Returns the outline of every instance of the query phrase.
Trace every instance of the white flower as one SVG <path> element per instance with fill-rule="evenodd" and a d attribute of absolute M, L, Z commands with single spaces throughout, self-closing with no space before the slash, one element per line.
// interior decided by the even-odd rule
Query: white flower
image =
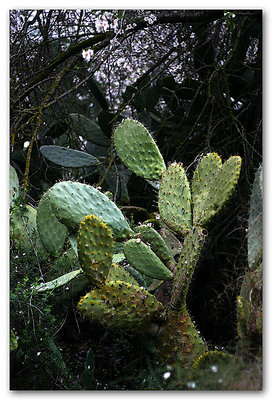
<path fill-rule="evenodd" d="M 102 26 L 105 33 L 108 29 L 109 27 L 109 24 L 107 20 L 103 20 L 102 22 Z"/>
<path fill-rule="evenodd" d="M 110 12 L 106 12 L 103 14 L 103 18 L 107 19 L 111 19 L 110 20 L 113 18 L 113 14 Z"/>
<path fill-rule="evenodd" d="M 82 51 L 82 55 L 83 59 L 85 59 L 88 63 L 90 60 L 94 55 L 94 50 L 90 49 L 86 50 L 83 49 Z"/>
<path fill-rule="evenodd" d="M 136 243 L 140 243 L 141 241 L 140 237 L 139 239 L 138 237 L 136 240 Z"/>
<path fill-rule="evenodd" d="M 144 18 L 145 21 L 150 25 L 152 25 L 157 19 L 158 18 L 154 15 L 152 13 L 151 15 Z"/>
<path fill-rule="evenodd" d="M 196 386 L 195 382 L 188 382 L 187 385 L 189 388 L 194 389 Z"/>
<path fill-rule="evenodd" d="M 118 28 L 118 20 L 116 19 L 115 18 L 113 22 L 112 22 L 110 27 L 114 30 L 115 34 L 117 32 Z"/>

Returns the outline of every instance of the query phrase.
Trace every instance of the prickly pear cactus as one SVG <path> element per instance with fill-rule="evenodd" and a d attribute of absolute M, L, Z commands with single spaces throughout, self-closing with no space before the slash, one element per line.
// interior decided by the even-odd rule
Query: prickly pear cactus
<path fill-rule="evenodd" d="M 75 168 L 89 167 L 98 164 L 99 160 L 95 157 L 87 153 L 80 151 L 60 146 L 54 145 L 45 145 L 40 147 L 40 150 L 43 156 L 49 160 L 57 165 L 64 167 Z"/>
<path fill-rule="evenodd" d="M 178 313 L 170 309 L 167 312 L 167 322 L 161 326 L 158 334 L 157 349 L 158 357 L 164 364 L 173 362 L 174 361 L 181 361 L 182 365 L 187 368 L 192 366 L 193 362 L 207 350 L 207 347 L 196 328 L 186 309 Z"/>
<path fill-rule="evenodd" d="M 44 194 L 40 201 L 37 212 L 37 224 L 40 236 L 43 244 L 50 254 L 56 255 L 60 253 L 63 247 L 67 233 L 77 231 L 80 223 L 86 215 L 94 215 L 102 219 L 111 229 L 115 237 L 123 239 L 130 235 L 132 232 L 125 218 L 119 208 L 105 195 L 98 190 L 91 186 L 77 182 L 66 181 L 55 184 L 49 191 Z"/>
<path fill-rule="evenodd" d="M 158 202 L 158 207 L 162 218 L 167 225 L 176 232 L 183 234 L 188 233 L 192 226 L 191 219 L 191 193 L 189 183 L 182 164 L 174 163 L 169 166 L 167 170 L 163 173 L 160 186 Z"/>
<path fill-rule="evenodd" d="M 171 270 L 175 267 L 175 260 L 169 248 L 164 240 L 160 234 L 151 226 L 143 224 L 136 228 L 135 227 L 135 232 L 137 232 L 137 236 L 146 243 L 148 243 L 153 252 L 157 255 L 164 264 Z"/>
<path fill-rule="evenodd" d="M 201 228 L 194 227 L 190 233 L 185 236 L 183 245 L 179 259 L 176 268 L 174 280 L 173 284 L 173 288 L 171 300 L 171 307 L 177 310 L 186 308 L 186 299 L 190 284 L 198 261 L 204 242 L 207 232 Z"/>
<path fill-rule="evenodd" d="M 215 153 L 210 153 L 201 159 L 194 173 L 192 184 L 193 221 L 193 225 L 205 226 L 211 218 L 219 212 L 230 197 L 238 181 L 241 167 L 241 158 L 238 156 L 231 156 L 223 165 L 221 158 Z"/>
<path fill-rule="evenodd" d="M 170 250 L 160 235 L 151 226 L 143 225 L 133 232 L 121 212 L 109 198 L 94 188 L 77 182 L 61 182 L 54 185 L 45 196 L 45 209 L 49 210 L 60 225 L 65 227 L 70 234 L 78 229 L 77 250 L 81 267 L 93 287 L 78 303 L 78 310 L 84 318 L 100 323 L 110 328 L 117 328 L 140 331 L 147 329 L 153 322 L 158 323 L 157 346 L 158 357 L 164 362 L 178 361 L 181 357 L 183 366 L 189 367 L 208 350 L 189 315 L 186 303 L 187 294 L 207 233 L 204 228 L 213 216 L 220 211 L 232 193 L 238 180 L 242 160 L 237 156 L 231 157 L 223 164 L 221 158 L 215 153 L 208 154 L 201 159 L 194 173 L 191 188 L 182 164 L 174 162 L 167 169 L 157 146 L 148 131 L 138 122 L 127 118 L 115 130 L 113 139 L 118 156 L 129 169 L 139 176 L 149 180 L 161 179 L 158 198 L 158 206 L 162 222 L 169 228 L 162 233 L 168 232 L 173 236 L 173 231 L 183 238 L 175 239 L 175 249 Z M 135 268 L 137 274 L 143 273 L 147 282 L 149 276 L 154 279 L 148 289 L 157 295 L 157 288 L 161 281 L 173 280 L 172 289 L 167 302 L 160 303 L 156 297 L 138 283 L 139 279 L 130 272 L 129 268 Z M 124 260 L 124 255 L 131 266 L 124 268 L 113 261 L 114 239 L 128 239 L 117 255 L 117 259 Z M 179 254 L 179 261 L 175 261 L 173 255 Z M 71 276 L 61 279 L 66 281 Z"/>
<path fill-rule="evenodd" d="M 86 319 L 103 324 L 110 328 L 117 328 L 131 330 L 138 330 L 148 326 L 150 322 L 162 319 L 164 314 L 164 309 L 160 302 L 146 290 L 141 287 L 122 281 L 110 281 L 100 288 L 87 293 L 78 303 L 78 310 Z"/>
<path fill-rule="evenodd" d="M 250 210 L 248 224 L 248 260 L 249 268 L 252 269 L 258 267 L 262 259 L 263 234 L 262 223 L 263 223 L 262 218 L 263 189 L 263 170 L 261 165 L 257 171 L 255 177 L 253 185 L 251 198 L 250 203 Z"/>
<path fill-rule="evenodd" d="M 151 249 L 148 245 L 142 242 L 140 238 L 136 239 L 131 239 L 125 243 L 124 248 L 124 252 L 130 264 L 136 269 L 142 273 L 153 278 L 157 279 L 168 280 L 172 278 L 172 273 L 157 256 Z"/>
<path fill-rule="evenodd" d="M 44 194 L 39 203 L 37 211 L 37 226 L 41 240 L 44 246 L 50 254 L 56 255 L 60 254 L 63 248 L 66 237 L 68 233 L 66 226 L 59 221 L 53 211 L 50 201 L 50 196 L 49 192 Z"/>
<path fill-rule="evenodd" d="M 113 237 L 111 231 L 103 221 L 93 215 L 88 215 L 81 221 L 78 233 L 78 253 L 80 265 L 92 284 L 96 286 L 100 286 L 104 284 L 112 264 L 113 246 Z"/>
<path fill-rule="evenodd" d="M 263 197 L 262 188 L 262 166 L 260 166 L 255 175 L 250 203 L 250 208 L 248 224 L 248 263 L 249 269 L 244 275 L 241 287 L 240 294 L 237 298 L 237 327 L 240 338 L 240 348 L 248 350 L 249 347 L 252 352 L 260 353 L 262 345 L 262 279 L 262 201 Z"/>
<path fill-rule="evenodd" d="M 87 215 L 93 214 L 102 219 L 111 229 L 116 237 L 125 238 L 131 231 L 129 226 L 121 211 L 119 209 L 109 198 L 98 190 L 91 186 L 77 182 L 66 181 L 55 184 L 50 190 L 50 194 L 49 195 L 52 208 L 57 218 L 66 226 L 70 228 L 74 228 L 78 227 L 82 219 Z"/>
<path fill-rule="evenodd" d="M 116 151 L 118 155 L 127 168 L 128 168 L 140 177 L 150 180 L 157 180 L 161 177 L 162 173 L 166 168 L 163 158 L 156 144 L 147 129 L 139 122 L 132 119 L 127 119 L 119 124 L 114 133 L 114 142 Z"/>
<path fill-rule="evenodd" d="M 139 284 L 137 280 L 132 276 L 130 272 L 129 272 L 124 268 L 120 266 L 120 265 L 116 263 L 112 263 L 109 273 L 106 280 L 107 283 L 111 281 L 121 281 L 126 282 L 139 286 Z"/>
<path fill-rule="evenodd" d="M 38 251 L 39 249 L 40 257 L 46 256 L 47 254 L 43 246 L 38 233 L 37 230 L 36 220 L 37 212 L 34 208 L 29 205 L 24 205 L 14 211 L 13 211 L 10 217 L 10 238 L 22 247 L 31 248 L 35 247 Z"/>

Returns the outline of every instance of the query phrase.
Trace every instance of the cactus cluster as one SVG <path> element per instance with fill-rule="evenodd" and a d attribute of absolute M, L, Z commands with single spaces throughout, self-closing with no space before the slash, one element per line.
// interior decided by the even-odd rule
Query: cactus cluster
<path fill-rule="evenodd" d="M 108 327 L 137 330 L 147 329 L 151 322 L 159 322 L 158 335 L 158 351 L 161 358 L 167 362 L 181 356 L 185 366 L 189 366 L 207 350 L 206 346 L 189 315 L 186 304 L 187 293 L 207 234 L 205 228 L 212 217 L 219 212 L 232 193 L 238 181 L 241 165 L 241 158 L 237 156 L 230 157 L 223 165 L 221 158 L 215 153 L 210 153 L 200 158 L 190 185 L 183 164 L 174 162 L 167 169 L 162 156 L 150 133 L 138 122 L 128 118 L 116 127 L 113 138 L 117 155 L 132 172 L 147 180 L 160 180 L 158 199 L 158 205 L 163 229 L 162 236 L 147 222 L 132 231 L 120 210 L 107 196 L 90 186 L 76 182 L 61 182 L 56 184 L 43 196 L 38 207 L 37 222 L 42 241 L 49 251 L 56 252 L 61 250 L 66 236 L 70 235 L 74 244 L 74 235 L 77 231 L 77 253 L 81 268 L 88 280 L 92 290 L 79 300 L 78 309 L 85 319 L 101 323 Z M 156 288 L 166 280 L 172 280 L 172 290 L 168 303 L 163 305 L 156 297 Z M 163 238 L 167 232 L 174 237 L 176 249 L 172 252 Z M 145 277 L 153 280 L 148 290 L 138 282 Z M 126 242 L 115 253 L 115 240 Z M 126 269 L 114 261 L 125 260 L 130 264 Z M 53 245 L 47 237 L 51 228 L 54 233 Z M 62 277 L 62 282 L 72 277 Z M 131 267 L 137 274 L 130 274 Z M 173 255 L 179 255 L 176 261 Z"/>
<path fill-rule="evenodd" d="M 201 352 L 205 352 L 205 346 L 189 316 L 186 306 L 186 298 L 192 277 L 198 261 L 207 232 L 205 228 L 211 219 L 219 212 L 230 197 L 238 181 L 241 167 L 241 158 L 237 156 L 230 157 L 224 164 L 218 154 L 210 153 L 201 157 L 194 172 L 191 185 L 188 180 L 185 169 L 181 163 L 174 162 L 166 169 L 160 161 L 162 156 L 153 157 L 161 167 L 156 169 L 157 174 L 153 174 L 153 179 L 161 178 L 158 197 L 158 207 L 162 220 L 171 231 L 183 237 L 183 242 L 178 262 L 173 268 L 173 284 L 168 313 L 168 321 L 160 328 L 160 352 L 165 360 L 175 356 L 176 350 L 181 353 L 185 364 L 189 364 L 186 352 L 190 353 L 191 360 L 200 356 Z M 129 119 L 119 125 L 114 133 L 115 147 L 118 155 L 125 165 L 138 175 L 147 179 L 151 179 L 150 175 L 142 171 L 142 164 L 145 159 L 146 148 L 140 142 L 151 143 L 151 135 L 149 141 L 143 138 L 149 134 L 137 121 Z M 158 266 L 153 277 L 159 272 L 158 263 L 154 256 L 153 249 L 147 249 L 145 243 L 137 243 L 135 239 L 131 239 L 125 246 L 124 250 L 128 260 L 130 256 L 129 251 L 133 251 L 130 261 L 144 272 L 145 258 L 142 254 L 147 255 L 152 264 Z M 154 161 L 144 168 L 145 172 L 150 167 L 154 172 Z M 175 333 L 169 341 L 173 326 L 175 326 Z M 137 168 L 135 164 L 141 165 L 141 171 Z M 133 153 L 137 153 L 137 161 Z M 186 345 L 180 346 L 181 341 Z M 127 148 L 134 149 L 127 152 Z M 154 147 L 153 141 L 150 147 Z"/>

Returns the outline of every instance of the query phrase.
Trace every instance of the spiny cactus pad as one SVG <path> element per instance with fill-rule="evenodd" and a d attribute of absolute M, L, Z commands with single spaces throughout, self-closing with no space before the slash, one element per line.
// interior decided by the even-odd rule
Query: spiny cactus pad
<path fill-rule="evenodd" d="M 203 226 L 217 213 L 218 213 L 226 202 L 230 197 L 238 181 L 241 167 L 241 158 L 238 156 L 232 156 L 222 165 L 221 159 L 216 153 L 211 153 L 202 158 L 195 171 L 192 183 L 193 216 L 193 224 Z"/>
<path fill-rule="evenodd" d="M 263 234 L 263 230 L 262 226 L 263 222 L 262 214 L 263 192 L 263 173 L 262 166 L 260 166 L 255 175 L 250 202 L 250 210 L 248 224 L 248 264 L 251 269 L 258 267 L 262 259 Z"/>
<path fill-rule="evenodd" d="M 50 254 L 56 255 L 60 253 L 64 245 L 65 239 L 68 232 L 66 226 L 61 223 L 57 218 L 54 213 L 50 203 L 49 192 L 44 194 L 39 203 L 37 211 L 37 226 L 40 238 L 44 246 Z"/>
<path fill-rule="evenodd" d="M 149 243 L 151 248 L 154 252 L 162 261 L 165 265 L 171 269 L 173 268 L 175 264 L 175 260 L 169 248 L 162 237 L 155 229 L 150 226 L 146 225 L 141 225 L 134 230 L 138 233 L 138 235 L 145 243 Z"/>
<path fill-rule="evenodd" d="M 97 286 L 101 286 L 105 281 L 112 263 L 113 245 L 113 239 L 111 231 L 103 221 L 93 215 L 88 215 L 81 221 L 78 233 L 78 255 L 80 264 L 83 270 L 88 277 L 91 283 Z"/>
<path fill-rule="evenodd" d="M 29 248 L 34 248 L 39 251 L 39 257 L 42 258 L 47 257 L 48 254 L 43 246 L 37 231 L 37 226 L 36 222 L 37 212 L 34 208 L 29 205 L 24 205 L 11 213 L 10 222 L 10 238 L 16 242 L 21 246 Z"/>
<path fill-rule="evenodd" d="M 30 238 L 31 234 L 33 234 L 36 229 L 36 211 L 32 206 L 26 205 L 21 208 L 19 208 L 11 214 L 10 223 L 10 229 L 11 239 L 21 243 L 23 246 L 27 247 L 31 245 Z"/>
<path fill-rule="evenodd" d="M 163 158 L 156 144 L 147 129 L 139 122 L 132 119 L 126 119 L 115 129 L 114 136 L 114 143 L 118 155 L 127 168 L 128 168 L 140 177 L 150 180 L 155 180 L 159 179 L 166 168 Z"/>
<path fill-rule="evenodd" d="M 77 182 L 66 181 L 55 184 L 50 190 L 50 202 L 56 216 L 62 223 L 68 227 L 75 229 L 80 223 L 85 216 L 93 214 L 102 219 L 108 226 L 116 237 L 123 238 L 130 234 L 131 230 L 125 218 L 119 208 L 105 195 L 98 190 L 91 186 Z"/>
<path fill-rule="evenodd" d="M 128 271 L 123 267 L 116 263 L 112 263 L 106 281 L 107 282 L 120 280 L 126 282 L 133 283 L 131 284 L 139 285 L 137 280 L 131 275 L 129 271 Z"/>
<path fill-rule="evenodd" d="M 188 180 L 182 165 L 175 162 L 169 166 L 167 170 L 163 173 L 159 192 L 158 205 L 161 217 L 168 226 L 176 232 L 184 234 L 191 229 L 191 194 Z"/>
<path fill-rule="evenodd" d="M 149 246 L 142 242 L 140 238 L 136 239 L 132 239 L 126 242 L 124 246 L 124 252 L 130 264 L 136 269 L 142 273 L 150 277 L 157 279 L 168 280 L 172 278 L 172 273 L 163 263 L 151 249 Z"/>
<path fill-rule="evenodd" d="M 133 330 L 141 329 L 149 324 L 151 320 L 156 320 L 162 318 L 164 311 L 162 304 L 152 295 L 147 291 L 140 287 L 123 281 L 110 281 L 100 288 L 90 292 L 80 299 L 78 306 L 79 312 L 86 318 L 92 321 L 101 323 L 110 328 L 132 329 Z"/>

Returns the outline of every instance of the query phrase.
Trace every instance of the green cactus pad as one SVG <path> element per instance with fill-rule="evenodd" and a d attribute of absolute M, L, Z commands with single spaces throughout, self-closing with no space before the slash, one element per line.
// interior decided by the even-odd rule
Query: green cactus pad
<path fill-rule="evenodd" d="M 146 243 L 149 243 L 151 248 L 155 254 L 159 257 L 164 264 L 171 269 L 173 268 L 175 264 L 175 260 L 169 248 L 166 244 L 162 237 L 155 229 L 150 226 L 146 225 L 142 225 L 135 229 L 141 239 Z"/>
<path fill-rule="evenodd" d="M 21 208 L 19 208 L 14 212 L 12 214 L 10 220 L 10 231 L 11 239 L 19 242 L 25 247 L 31 246 L 30 238 L 31 234 L 33 234 L 36 230 L 36 211 L 32 206 L 26 205 Z"/>
<path fill-rule="evenodd" d="M 149 246 L 142 242 L 140 238 L 136 239 L 132 239 L 125 243 L 124 248 L 124 252 L 130 264 L 136 269 L 142 273 L 148 276 L 156 279 L 167 280 L 172 279 L 172 273 L 163 263 L 151 249 Z"/>
<path fill-rule="evenodd" d="M 156 144 L 147 129 L 139 122 L 132 119 L 127 119 L 119 124 L 114 133 L 114 143 L 118 155 L 127 168 L 128 168 L 140 177 L 150 180 L 155 180 L 159 179 L 166 168 L 163 158 Z"/>
<path fill-rule="evenodd" d="M 40 150 L 43 156 L 49 160 L 57 165 L 65 167 L 76 168 L 88 167 L 99 164 L 99 160 L 95 157 L 87 153 L 80 151 L 60 146 L 54 145 L 45 145 L 40 147 Z"/>
<path fill-rule="evenodd" d="M 80 268 L 80 269 L 75 270 L 61 276 L 51 281 L 38 285 L 38 286 L 34 288 L 39 292 L 51 291 L 60 287 L 67 284 L 68 283 L 84 271 Z"/>
<path fill-rule="evenodd" d="M 175 162 L 169 166 L 169 168 L 163 173 L 159 192 L 158 205 L 161 217 L 170 228 L 179 233 L 184 234 L 188 232 L 191 228 L 191 194 L 188 180 L 182 165 Z"/>
<path fill-rule="evenodd" d="M 10 205 L 12 206 L 14 205 L 14 201 L 18 198 L 19 194 L 19 180 L 16 172 L 14 168 L 10 165 L 9 170 L 9 187 L 10 201 Z"/>
<path fill-rule="evenodd" d="M 107 326 L 108 328 L 134 330 L 141 329 L 149 325 L 150 321 L 155 321 L 163 317 L 164 309 L 162 304 L 152 295 L 146 290 L 138 286 L 122 281 L 112 281 L 107 283 L 101 288 L 91 291 L 81 298 L 78 304 L 78 310 L 84 317 L 94 322 L 97 322 Z"/>
<path fill-rule="evenodd" d="M 218 155 L 214 153 L 210 153 L 201 160 L 196 169 L 194 175 L 192 185 L 193 217 L 193 221 L 194 225 L 204 226 L 211 218 L 221 210 L 223 206 L 230 197 L 238 181 L 241 167 L 241 158 L 237 156 L 230 157 L 222 166 L 222 161 Z"/>
<path fill-rule="evenodd" d="M 122 281 L 131 283 L 135 285 L 139 285 L 138 281 L 123 267 L 116 263 L 114 263 L 112 264 L 107 277 L 106 282 L 121 280 Z"/>
<path fill-rule="evenodd" d="M 97 286 L 101 286 L 105 281 L 112 263 L 113 245 L 113 241 L 112 232 L 102 220 L 93 215 L 88 215 L 81 221 L 78 233 L 78 255 L 80 264 L 83 270 L 88 277 L 91 283 Z"/>
<path fill-rule="evenodd" d="M 204 199 L 209 196 L 209 188 L 211 187 L 216 176 L 222 166 L 222 161 L 217 153 L 209 153 L 201 159 L 194 172 L 191 187 L 192 185 L 192 197 L 193 203 L 195 208 L 199 206 Z"/>
<path fill-rule="evenodd" d="M 36 221 L 37 213 L 36 209 L 35 209 L 29 205 L 25 205 L 12 212 L 10 219 L 10 238 L 16 242 L 23 247 L 34 248 L 39 251 L 39 255 L 42 259 L 47 256 L 47 253 L 41 242 L 37 229 Z"/>
<path fill-rule="evenodd" d="M 37 226 L 40 238 L 44 246 L 50 254 L 55 255 L 59 254 L 63 248 L 65 240 L 67 233 L 67 229 L 56 217 L 52 209 L 50 201 L 50 190 L 44 194 L 39 203 L 37 211 Z"/>
<path fill-rule="evenodd" d="M 69 228 L 76 229 L 82 220 L 87 215 L 95 215 L 106 223 L 113 233 L 118 238 L 125 238 L 130 234 L 131 230 L 125 218 L 119 208 L 105 195 L 98 190 L 91 186 L 77 182 L 66 181 L 55 184 L 50 190 L 50 202 L 57 218 L 65 225 Z"/>
<path fill-rule="evenodd" d="M 262 213 L 263 191 L 263 173 L 262 166 L 260 166 L 255 175 L 250 202 L 250 210 L 248 224 L 248 264 L 251 269 L 257 268 L 262 259 L 263 233 L 263 227 L 262 229 L 263 222 Z"/>

